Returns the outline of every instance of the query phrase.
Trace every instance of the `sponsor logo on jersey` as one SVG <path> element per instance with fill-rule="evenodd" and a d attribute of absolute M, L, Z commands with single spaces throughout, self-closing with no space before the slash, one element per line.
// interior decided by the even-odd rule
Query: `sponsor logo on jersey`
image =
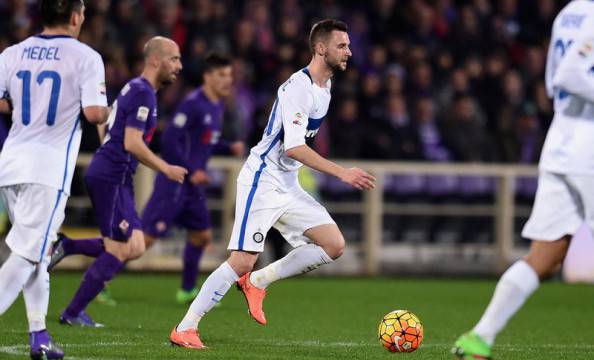
<path fill-rule="evenodd" d="M 137 115 L 137 120 L 139 120 L 145 122 L 147 121 L 150 111 L 148 107 L 142 106 L 138 108 Z"/>
<path fill-rule="evenodd" d="M 105 82 L 103 82 L 99 84 L 99 88 L 100 94 L 105 96 L 106 94 L 106 86 Z"/>
<path fill-rule="evenodd" d="M 592 41 L 588 41 L 580 48 L 578 52 L 581 57 L 587 57 L 594 49 L 594 44 Z"/>
<path fill-rule="evenodd" d="M 293 119 L 293 124 L 300 126 L 302 125 L 302 114 L 298 112 L 294 115 L 295 117 L 294 121 Z"/>

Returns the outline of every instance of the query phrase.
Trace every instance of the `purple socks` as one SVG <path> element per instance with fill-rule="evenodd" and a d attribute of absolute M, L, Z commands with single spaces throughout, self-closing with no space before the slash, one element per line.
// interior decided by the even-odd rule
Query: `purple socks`
<path fill-rule="evenodd" d="M 64 237 L 62 242 L 64 250 L 66 255 L 84 255 L 97 258 L 99 256 L 105 251 L 103 240 L 102 238 L 92 238 L 76 240 L 73 240 L 67 237 Z"/>
<path fill-rule="evenodd" d="M 80 286 L 70 304 L 65 311 L 66 315 L 73 317 L 77 316 L 101 291 L 104 287 L 105 283 L 109 281 L 123 268 L 124 264 L 113 255 L 107 252 L 103 252 L 93 263 L 88 269 L 84 276 Z"/>
<path fill-rule="evenodd" d="M 196 287 L 196 282 L 198 274 L 198 266 L 203 252 L 204 246 L 197 247 L 193 245 L 189 242 L 186 243 L 183 255 L 183 262 L 182 285 L 182 289 L 186 291 L 190 291 Z"/>

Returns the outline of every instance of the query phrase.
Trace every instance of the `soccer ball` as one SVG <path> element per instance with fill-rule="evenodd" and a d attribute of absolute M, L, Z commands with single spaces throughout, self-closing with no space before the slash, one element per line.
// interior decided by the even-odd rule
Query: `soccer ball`
<path fill-rule="evenodd" d="M 383 347 L 392 352 L 412 352 L 418 349 L 422 342 L 424 334 L 422 323 L 416 315 L 407 310 L 395 310 L 385 315 L 381 321 L 379 326 L 378 333 L 379 339 Z"/>

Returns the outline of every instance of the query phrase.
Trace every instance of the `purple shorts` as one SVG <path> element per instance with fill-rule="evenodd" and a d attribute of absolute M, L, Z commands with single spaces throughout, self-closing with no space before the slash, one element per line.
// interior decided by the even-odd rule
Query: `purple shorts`
<path fill-rule="evenodd" d="M 206 198 L 204 190 L 201 186 L 196 186 L 186 181 L 184 184 L 179 184 L 169 180 L 161 174 L 158 174 L 154 185 L 154 191 L 145 208 L 142 217 L 143 231 L 147 234 L 154 237 L 167 237 L 170 228 L 174 225 L 190 230 L 205 230 L 211 227 L 210 215 L 206 203 Z"/>
<path fill-rule="evenodd" d="M 125 242 L 130 238 L 133 230 L 142 228 L 141 222 L 135 209 L 134 194 L 133 187 L 131 183 L 120 184 L 108 182 L 98 178 L 90 176 L 85 176 L 85 182 L 91 199 L 95 214 L 96 219 L 102 235 L 116 241 Z"/>

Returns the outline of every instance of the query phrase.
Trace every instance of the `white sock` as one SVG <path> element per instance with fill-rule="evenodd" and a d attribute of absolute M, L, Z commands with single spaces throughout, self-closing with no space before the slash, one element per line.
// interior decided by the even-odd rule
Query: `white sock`
<path fill-rule="evenodd" d="M 486 341 L 489 345 L 493 344 L 496 336 L 505 326 L 511 317 L 518 311 L 528 298 L 539 286 L 539 280 L 538 276 L 531 266 L 522 259 L 510 267 L 502 276 L 497 285 L 493 296 L 490 303 L 482 317 L 473 330 Z"/>
<path fill-rule="evenodd" d="M 313 244 L 307 244 L 295 248 L 284 257 L 273 263 L 257 271 L 251 273 L 250 278 L 250 282 L 258 288 L 265 288 L 275 281 L 301 274 L 309 272 L 316 269 L 322 265 L 327 264 L 333 261 L 320 246 Z"/>
<path fill-rule="evenodd" d="M 0 315 L 2 315 L 14 302 L 23 288 L 25 284 L 29 279 L 36 268 L 36 264 L 12 252 L 7 260 L 0 269 L 0 297 Z"/>
<path fill-rule="evenodd" d="M 205 280 L 197 296 L 192 303 L 186 315 L 177 327 L 177 331 L 184 331 L 190 329 L 196 329 L 202 317 L 216 305 L 222 298 L 233 284 L 238 280 L 238 276 L 228 263 L 224 262 Z"/>
<path fill-rule="evenodd" d="M 23 288 L 23 294 L 27 312 L 27 316 L 29 324 L 29 332 L 40 331 L 46 329 L 46 321 L 45 323 L 49 303 L 50 285 L 50 278 L 47 269 L 50 257 L 46 256 L 43 261 L 43 262 L 37 265 L 36 269 Z"/>

